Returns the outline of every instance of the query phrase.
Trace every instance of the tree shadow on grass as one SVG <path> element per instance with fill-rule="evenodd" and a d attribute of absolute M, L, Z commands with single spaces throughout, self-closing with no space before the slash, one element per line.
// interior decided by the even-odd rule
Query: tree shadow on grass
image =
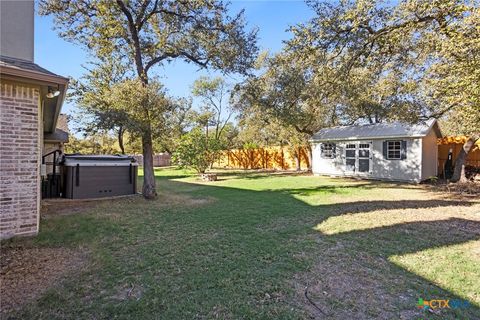
<path fill-rule="evenodd" d="M 442 288 L 440 283 L 419 275 L 418 267 L 408 270 L 393 261 L 391 257 L 459 244 L 480 238 L 480 222 L 466 219 L 441 217 L 437 220 L 408 222 L 388 221 L 390 225 L 357 225 L 353 219 L 351 228 L 327 233 L 316 227 L 330 219 L 343 218 L 348 219 L 373 213 L 380 221 L 391 213 L 401 217 L 407 210 L 417 210 L 420 215 L 433 207 L 436 214 L 459 206 L 468 207 L 473 203 L 443 200 L 355 201 L 329 204 L 311 205 L 296 197 L 318 191 L 334 196 L 338 188 L 329 185 L 312 188 L 288 188 L 258 191 L 207 184 L 186 183 L 163 176 L 157 179 L 159 189 L 196 198 L 216 199 L 196 206 L 182 206 L 181 202 L 168 207 L 155 205 L 163 200 L 121 199 L 112 201 L 91 214 L 58 217 L 44 223 L 36 242 L 57 245 L 68 243 L 74 246 L 92 246 L 98 267 L 88 277 L 77 274 L 51 299 L 41 299 L 41 303 L 16 314 L 15 318 L 32 318 L 41 313 L 46 319 L 61 315 L 73 317 L 77 311 L 86 317 L 109 318 L 120 315 L 133 318 L 188 318 L 195 316 L 205 318 L 287 318 L 368 319 L 457 318 L 480 319 L 480 307 L 472 304 L 467 310 L 442 310 L 438 316 L 416 309 L 417 298 L 456 299 L 458 290 Z M 141 300 L 114 302 L 108 296 L 115 295 L 115 288 L 133 287 L 143 289 Z M 305 286 L 310 298 L 324 313 L 315 308 L 305 297 Z M 114 220 L 101 215 L 116 212 Z"/>
<path fill-rule="evenodd" d="M 283 189 L 259 191 L 203 185 L 202 192 L 216 195 L 219 200 L 215 208 L 210 208 L 210 213 L 215 212 L 215 222 L 211 224 L 212 229 L 225 230 L 233 226 L 242 228 L 245 237 L 264 237 L 268 233 L 279 241 L 278 246 L 285 245 L 294 238 L 313 239 L 314 245 L 306 239 L 303 254 L 313 257 L 310 270 L 298 271 L 292 283 L 297 293 L 295 302 L 289 302 L 306 308 L 312 317 L 339 319 L 388 319 L 393 318 L 408 319 L 426 316 L 425 311 L 416 307 L 417 299 L 466 299 L 388 260 L 393 256 L 415 253 L 428 249 L 441 248 L 480 239 L 480 222 L 466 219 L 442 217 L 432 221 L 421 221 L 424 209 L 447 210 L 460 206 L 470 207 L 474 202 L 447 200 L 405 200 L 391 201 L 377 200 L 315 205 L 310 205 L 293 197 L 317 192 L 329 194 L 338 192 L 345 187 L 321 186 L 313 188 Z M 395 212 L 401 216 L 403 210 L 417 210 L 420 221 L 395 223 L 391 225 L 351 230 L 345 232 L 330 234 L 319 231 L 315 227 L 330 218 L 350 214 L 364 214 L 378 210 Z M 438 319 L 480 318 L 480 307 L 471 303 L 469 308 L 437 310 L 427 316 Z M 310 286 L 309 293 L 314 301 L 325 313 L 321 312 L 305 299 L 304 286 Z M 234 213 L 241 209 L 241 216 Z M 382 220 L 382 211 L 377 218 Z M 277 238 L 280 233 L 286 238 Z M 251 259 L 260 259 L 252 254 Z M 340 301 L 348 301 L 347 305 Z"/>
<path fill-rule="evenodd" d="M 264 190 L 266 191 L 277 192 L 293 195 L 312 196 L 322 194 L 339 194 L 346 193 L 353 190 L 358 189 L 364 188 L 371 185 L 368 183 L 358 183 L 360 184 L 336 185 L 323 185 L 314 187 L 306 188 L 297 188 L 275 189 Z"/>
<path fill-rule="evenodd" d="M 370 201 L 358 201 L 329 205 L 325 208 L 331 213 L 337 215 L 360 213 L 364 213 L 381 210 L 395 210 L 418 209 L 427 209 L 456 206 L 463 206 L 467 207 L 473 205 L 472 203 L 452 200 L 389 200 L 383 201 L 374 200 Z"/>
<path fill-rule="evenodd" d="M 478 318 L 480 314 L 478 306 L 471 304 L 467 309 L 439 309 L 432 313 L 416 308 L 416 302 L 421 298 L 425 300 L 438 299 L 466 299 L 450 291 L 440 287 L 430 279 L 424 278 L 414 272 L 410 272 L 390 260 L 394 256 L 416 253 L 428 249 L 438 249 L 480 239 L 480 222 L 453 218 L 441 221 L 421 221 L 363 230 L 359 230 L 332 235 L 322 235 L 323 241 L 318 243 L 319 255 L 311 270 L 302 274 L 295 284 L 299 295 L 304 293 L 303 288 L 308 285 L 310 297 L 321 310 L 335 319 L 367 319 L 371 318 L 388 319 L 406 319 L 421 318 L 425 316 L 436 319 L 456 319 L 460 318 L 471 319 Z M 310 304 L 306 303 L 312 314 L 319 316 L 319 311 Z M 349 301 L 348 305 L 337 303 L 340 301 Z M 449 265 L 445 262 L 444 267 Z"/>

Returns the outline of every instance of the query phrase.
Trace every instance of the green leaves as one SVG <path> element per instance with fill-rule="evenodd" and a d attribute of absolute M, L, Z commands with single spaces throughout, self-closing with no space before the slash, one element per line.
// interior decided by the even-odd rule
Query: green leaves
<path fill-rule="evenodd" d="M 221 141 L 205 134 L 200 128 L 195 128 L 181 137 L 179 145 L 173 155 L 173 161 L 181 167 L 184 168 L 193 168 L 199 173 L 204 173 L 210 166 L 218 156 L 223 149 Z"/>
<path fill-rule="evenodd" d="M 67 40 L 84 46 L 95 60 L 105 61 L 113 56 L 117 62 L 127 66 L 129 73 L 136 76 L 126 78 L 112 87 L 109 97 L 109 111 L 121 112 L 127 115 L 127 120 L 132 132 L 138 132 L 142 139 L 142 146 L 145 159 L 152 159 L 152 133 L 164 131 L 162 112 L 166 110 L 166 100 L 157 84 L 150 86 L 151 79 L 149 72 L 166 62 L 178 59 L 195 64 L 201 68 L 213 68 L 226 73 L 238 72 L 244 74 L 254 65 L 258 49 L 256 44 L 257 38 L 257 30 L 247 31 L 243 12 L 230 17 L 228 5 L 221 1 L 199 0 L 195 1 L 155 0 L 74 0 L 70 1 L 58 0 L 40 0 L 39 4 L 40 14 L 53 16 L 59 34 Z M 148 198 L 155 197 L 155 182 L 153 172 L 153 167 L 150 163 L 145 168 L 143 194 Z"/>
<path fill-rule="evenodd" d="M 76 0 L 72 1 L 54 0 L 41 0 L 39 13 L 45 15 L 53 15 L 57 30 L 61 36 L 68 40 L 82 45 L 97 57 L 107 57 L 115 52 L 135 70 L 138 76 L 148 77 L 148 73 L 151 68 L 170 60 L 179 58 L 197 65 L 202 68 L 210 67 L 227 72 L 247 73 L 254 63 L 258 50 L 256 45 L 257 37 L 257 30 L 247 31 L 243 12 L 230 17 L 228 6 L 220 1 L 185 1 L 117 0 L 116 2 L 107 0 Z"/>
<path fill-rule="evenodd" d="M 140 134 L 146 130 L 151 126 L 154 136 L 159 136 L 164 128 L 164 115 L 169 106 L 170 101 L 167 97 L 162 85 L 156 81 L 152 81 L 147 85 L 143 84 L 138 78 L 133 80 L 126 80 L 112 85 L 106 98 L 112 109 L 117 112 L 122 112 L 127 115 L 132 131 L 136 132 Z"/>
<path fill-rule="evenodd" d="M 463 0 L 441 1 L 426 1 L 410 0 L 388 5 L 378 1 L 341 1 L 337 4 L 309 1 L 317 16 L 307 23 L 291 27 L 294 37 L 286 43 L 285 51 L 304 61 L 304 66 L 313 68 L 312 82 L 326 72 L 337 84 L 331 89 L 334 94 L 330 96 L 341 111 L 341 116 L 346 123 L 365 119 L 370 121 L 401 120 L 414 122 L 425 117 L 440 117 L 450 110 L 457 112 L 474 106 L 478 110 L 479 100 L 480 41 L 480 17 L 478 3 Z M 316 85 L 317 93 L 326 86 Z"/>

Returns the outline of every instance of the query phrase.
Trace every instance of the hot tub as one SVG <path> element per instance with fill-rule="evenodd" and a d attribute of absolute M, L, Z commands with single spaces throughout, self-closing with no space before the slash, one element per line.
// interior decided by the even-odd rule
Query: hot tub
<path fill-rule="evenodd" d="M 65 197 L 75 199 L 96 198 L 135 194 L 137 187 L 138 164 L 133 157 L 116 155 L 65 155 L 63 160 L 65 185 Z"/>

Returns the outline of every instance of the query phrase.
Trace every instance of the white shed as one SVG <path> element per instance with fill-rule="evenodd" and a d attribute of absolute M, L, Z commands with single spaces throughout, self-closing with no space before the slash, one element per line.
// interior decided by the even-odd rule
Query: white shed
<path fill-rule="evenodd" d="M 432 119 L 418 124 L 407 124 L 398 122 L 336 127 L 323 129 L 313 135 L 310 141 L 312 145 L 312 173 L 319 175 L 352 176 L 383 180 L 418 182 L 437 175 L 438 157 L 437 138 L 441 138 L 441 132 L 436 121 Z"/>

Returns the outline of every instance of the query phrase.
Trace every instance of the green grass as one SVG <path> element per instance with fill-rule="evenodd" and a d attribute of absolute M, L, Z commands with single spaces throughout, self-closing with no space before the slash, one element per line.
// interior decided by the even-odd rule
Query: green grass
<path fill-rule="evenodd" d="M 332 319 L 396 319 L 400 318 L 465 319 L 480 318 L 479 204 L 454 201 L 427 189 L 408 185 L 303 176 L 219 171 L 220 181 L 207 183 L 199 182 L 192 173 L 175 169 L 157 169 L 156 173 L 159 195 L 156 200 L 148 201 L 139 197 L 100 202 L 77 214 L 52 216 L 42 220 L 40 236 L 30 239 L 16 239 L 2 243 L 5 248 L 64 247 L 88 252 L 88 260 L 83 266 L 60 282 L 54 283 L 37 299 L 8 315 L 14 318 L 64 319 L 68 318 L 205 319 L 298 319 L 312 317 L 327 317 L 308 303 L 304 295 L 304 287 L 309 286 L 309 296 Z M 417 298 L 467 298 L 472 304 L 469 308 L 428 313 L 416 309 Z"/>

